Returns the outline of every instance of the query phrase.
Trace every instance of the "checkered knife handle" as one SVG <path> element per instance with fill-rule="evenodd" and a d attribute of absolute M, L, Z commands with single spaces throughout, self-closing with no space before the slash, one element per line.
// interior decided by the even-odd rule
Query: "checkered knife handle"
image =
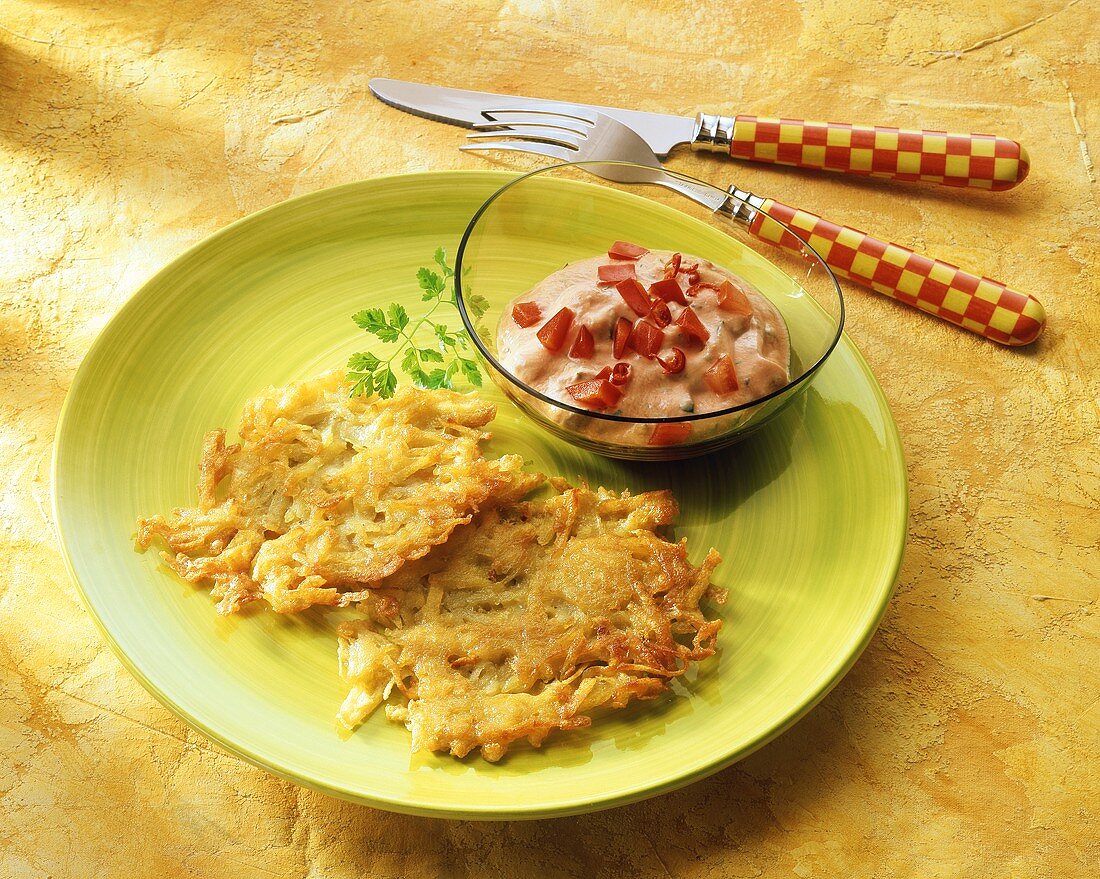
<path fill-rule="evenodd" d="M 1028 153 L 1018 142 L 993 135 L 952 133 L 935 130 L 915 130 L 739 115 L 735 117 L 729 144 L 731 157 L 807 168 L 822 169 L 908 181 L 922 181 L 960 187 L 972 187 L 996 191 L 1007 190 L 1023 181 L 1029 170 Z"/>
<path fill-rule="evenodd" d="M 775 220 L 786 224 L 811 245 L 836 275 L 867 287 L 1005 345 L 1020 346 L 1033 342 L 1045 328 L 1045 309 L 1034 297 L 1015 291 L 996 281 L 967 272 L 951 264 L 924 256 L 904 247 L 876 239 L 857 229 L 837 225 L 806 211 L 766 199 L 748 227 L 757 237 L 783 248 L 801 252 L 803 243 Z"/>

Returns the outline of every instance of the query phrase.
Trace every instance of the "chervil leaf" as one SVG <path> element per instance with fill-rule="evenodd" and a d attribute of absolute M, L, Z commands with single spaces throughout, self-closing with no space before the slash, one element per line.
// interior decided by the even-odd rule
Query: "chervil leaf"
<path fill-rule="evenodd" d="M 433 297 L 438 296 L 443 291 L 445 284 L 444 280 L 440 275 L 428 268 L 424 267 L 418 270 L 417 276 L 420 287 L 426 292 L 430 292 Z"/>
<path fill-rule="evenodd" d="M 445 371 L 437 368 L 430 371 L 424 378 L 422 386 L 431 389 L 438 389 L 446 386 L 447 378 Z"/>
<path fill-rule="evenodd" d="M 398 330 L 387 321 L 385 313 L 380 308 L 369 308 L 354 314 L 353 319 L 361 328 L 375 335 L 384 342 L 392 342 L 399 336 Z"/>
<path fill-rule="evenodd" d="M 346 376 L 347 380 L 355 382 L 354 383 L 350 393 L 352 397 L 358 396 L 371 389 L 372 375 L 368 373 L 359 373 L 349 372 Z"/>
<path fill-rule="evenodd" d="M 401 363 L 401 369 L 408 374 L 415 378 L 416 374 L 420 372 L 420 365 L 417 357 L 417 353 L 415 349 L 410 347 L 406 351 Z"/>
<path fill-rule="evenodd" d="M 381 328 L 386 326 L 386 320 L 384 312 L 379 308 L 369 308 L 353 314 L 353 319 L 357 325 L 368 332 L 375 333 Z"/>
<path fill-rule="evenodd" d="M 467 381 L 471 384 L 477 387 L 482 386 L 482 377 L 478 366 L 475 361 L 464 358 L 458 358 L 461 362 L 461 369 Z"/>
<path fill-rule="evenodd" d="M 418 349 L 418 353 L 421 360 L 425 362 L 429 362 L 442 363 L 444 360 L 442 353 L 434 349 L 426 348 Z"/>
<path fill-rule="evenodd" d="M 369 373 L 374 371 L 381 362 L 374 354 L 368 353 L 354 353 L 349 359 L 347 366 L 349 370 L 360 373 Z"/>
<path fill-rule="evenodd" d="M 445 278 L 449 278 L 453 276 L 454 272 L 447 264 L 446 257 L 446 250 L 440 246 L 435 252 L 433 259 L 442 269 Z"/>
<path fill-rule="evenodd" d="M 447 327 L 442 324 L 435 324 L 433 328 L 436 336 L 439 340 L 441 344 L 447 347 L 454 348 L 455 346 L 454 335 L 450 333 Z"/>
<path fill-rule="evenodd" d="M 381 398 L 387 399 L 392 397 L 396 388 L 397 382 L 396 376 L 388 366 L 375 373 L 373 382 L 374 390 Z"/>
<path fill-rule="evenodd" d="M 406 311 L 403 306 L 397 303 L 392 303 L 389 307 L 389 315 L 390 323 L 399 331 L 404 329 L 409 324 L 409 319 Z"/>
<path fill-rule="evenodd" d="M 475 320 L 480 320 L 488 310 L 490 306 L 489 302 L 485 297 L 478 294 L 471 294 L 465 298 L 466 305 L 473 315 Z"/>

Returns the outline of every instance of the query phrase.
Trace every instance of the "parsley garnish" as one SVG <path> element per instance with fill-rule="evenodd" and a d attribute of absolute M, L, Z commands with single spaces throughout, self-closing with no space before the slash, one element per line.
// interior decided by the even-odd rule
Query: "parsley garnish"
<path fill-rule="evenodd" d="M 471 345 L 466 330 L 452 332 L 446 324 L 433 321 L 432 317 L 442 303 L 457 308 L 454 287 L 454 271 L 447 263 L 444 248 L 437 248 L 433 259 L 440 271 L 424 266 L 416 274 L 423 301 L 432 303 L 424 315 L 411 323 L 405 307 L 392 302 L 387 309 L 369 308 L 352 315 L 356 324 L 381 342 L 398 345 L 385 359 L 371 352 L 353 353 L 348 362 L 347 380 L 354 382 L 351 396 L 374 392 L 383 398 L 392 397 L 399 381 L 392 363 L 401 355 L 399 370 L 409 376 L 416 386 L 429 389 L 452 388 L 455 378 L 460 375 L 471 385 L 482 386 L 482 376 L 476 360 L 462 355 Z M 477 321 L 484 315 L 490 305 L 484 297 L 472 294 L 465 297 L 466 307 Z M 421 346 L 431 332 L 431 346 Z"/>

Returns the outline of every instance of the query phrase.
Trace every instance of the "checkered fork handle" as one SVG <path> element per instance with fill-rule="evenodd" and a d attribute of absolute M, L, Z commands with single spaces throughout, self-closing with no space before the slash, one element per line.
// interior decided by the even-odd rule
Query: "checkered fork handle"
<path fill-rule="evenodd" d="M 822 169 L 908 181 L 920 181 L 960 187 L 972 187 L 998 191 L 1010 189 L 1025 179 L 1029 169 L 1028 153 L 1018 142 L 993 135 L 952 133 L 936 130 L 915 130 L 739 115 L 735 117 L 729 147 L 731 157 L 808 168 Z"/>
<path fill-rule="evenodd" d="M 766 199 L 748 228 L 754 235 L 772 244 L 798 252 L 802 251 L 802 242 L 775 219 L 787 225 L 809 244 L 837 275 L 867 287 L 1005 345 L 1020 346 L 1033 342 L 1043 330 L 1046 318 L 1043 306 L 1032 296 L 1018 292 L 997 281 L 967 272 L 951 264 L 924 256 L 904 247 L 876 239 L 857 229 L 837 225 L 806 211 Z"/>

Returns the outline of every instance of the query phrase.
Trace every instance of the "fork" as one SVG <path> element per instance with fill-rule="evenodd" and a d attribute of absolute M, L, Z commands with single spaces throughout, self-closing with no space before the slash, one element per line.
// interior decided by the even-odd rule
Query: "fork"
<path fill-rule="evenodd" d="M 731 186 L 725 191 L 668 174 L 646 142 L 628 126 L 600 112 L 569 114 L 554 111 L 514 108 L 483 111 L 488 121 L 476 124 L 463 151 L 503 150 L 535 154 L 565 162 L 585 162 L 585 170 L 617 183 L 654 184 L 676 191 L 717 213 L 746 225 L 750 233 L 772 245 L 800 253 L 806 244 L 839 276 L 1004 345 L 1019 346 L 1033 342 L 1045 328 L 1045 308 L 1034 297 L 1009 288 L 1005 284 L 877 238 L 853 227 L 836 224 L 815 214 Z"/>

